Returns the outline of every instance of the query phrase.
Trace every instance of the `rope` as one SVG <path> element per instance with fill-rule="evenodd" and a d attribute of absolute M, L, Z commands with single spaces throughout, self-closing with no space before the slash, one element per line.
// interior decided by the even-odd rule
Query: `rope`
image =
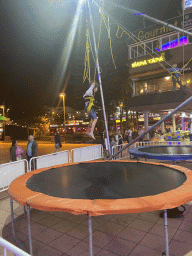
<path fill-rule="evenodd" d="M 121 28 L 123 31 L 122 35 L 124 33 L 128 35 L 130 40 L 130 37 L 134 42 L 138 43 L 138 41 L 143 44 L 143 41 L 136 37 L 133 33 L 129 31 L 114 18 L 105 11 L 106 15 L 108 16 L 113 20 L 116 25 L 118 25 L 118 29 L 119 28 Z M 161 67 L 165 70 L 171 75 L 171 72 L 168 70 L 167 69 L 162 63 L 158 62 Z M 99 4 L 98 4 L 93 0 L 93 1 L 96 5 L 99 9 L 100 8 Z M 153 53 L 154 54 L 159 57 L 161 57 L 161 55 L 160 55 L 156 52 Z M 172 65 L 170 65 L 167 61 L 163 61 L 169 66 L 172 67 Z M 153 57 L 154 57 L 151 52 L 146 52 Z M 144 49 L 141 44 L 140 46 L 144 51 Z M 149 50 L 151 50 L 150 47 L 146 46 Z M 120 29 L 116 30 L 118 31 Z M 118 35 L 118 33 L 115 34 Z"/>
<path fill-rule="evenodd" d="M 91 78 L 90 75 L 90 62 L 89 55 L 90 51 L 89 42 L 89 30 L 87 27 L 86 32 L 86 39 L 87 37 L 86 44 L 85 56 L 84 65 L 84 72 L 83 81 L 84 83 L 87 78 L 90 83 Z"/>
<path fill-rule="evenodd" d="M 115 69 L 116 69 L 116 65 L 114 59 L 112 47 L 112 42 L 110 34 L 109 25 L 108 23 L 108 26 L 104 15 L 103 9 L 101 9 L 101 14 L 106 28 L 108 33 L 109 43 L 110 41 L 110 47 L 112 59 Z"/>

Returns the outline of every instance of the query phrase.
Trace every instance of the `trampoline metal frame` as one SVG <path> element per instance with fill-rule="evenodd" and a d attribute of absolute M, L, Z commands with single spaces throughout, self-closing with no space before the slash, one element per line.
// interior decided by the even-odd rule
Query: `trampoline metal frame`
<path fill-rule="evenodd" d="M 148 158 L 149 159 L 154 159 L 168 161 L 174 161 L 172 162 L 181 161 L 185 161 L 191 159 L 192 159 L 192 155 L 190 154 L 166 154 L 154 153 L 150 153 L 142 151 L 139 150 L 144 148 L 161 147 L 177 147 L 175 146 L 177 145 L 150 145 L 152 146 L 147 146 L 137 147 L 129 149 L 130 159 L 131 161 L 131 157 L 132 155 L 138 159 L 140 158 L 144 158 L 146 162 Z M 180 145 L 182 146 L 177 146 L 178 147 L 191 147 L 191 145 Z"/>
<path fill-rule="evenodd" d="M 169 251 L 168 232 L 168 227 L 167 214 L 167 210 L 164 210 L 164 220 L 165 238 L 165 254 L 163 255 L 169 256 Z M 32 236 L 31 230 L 30 213 L 30 205 L 27 205 L 27 214 L 28 228 L 29 246 L 30 254 L 31 256 L 33 255 Z M 90 215 L 88 215 L 88 227 L 89 245 L 89 254 L 90 256 L 94 256 L 93 253 L 93 247 L 92 228 L 92 220 Z M 14 221 L 13 204 L 13 200 L 10 196 L 11 215 L 12 229 L 13 236 L 16 243 L 21 245 L 21 246 L 24 251 L 24 249 L 22 244 L 16 236 L 15 229 Z"/>

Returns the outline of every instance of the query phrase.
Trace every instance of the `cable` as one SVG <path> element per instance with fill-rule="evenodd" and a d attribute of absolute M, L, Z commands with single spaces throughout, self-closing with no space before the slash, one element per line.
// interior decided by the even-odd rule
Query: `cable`
<path fill-rule="evenodd" d="M 124 32 L 125 30 L 125 33 L 137 43 L 138 43 L 138 40 L 141 44 L 142 43 L 144 42 L 138 38 L 131 32 L 122 25 L 114 18 L 105 11 L 106 15 L 110 17 Z M 171 76 L 171 73 L 167 68 L 166 69 L 162 63 L 158 62 L 161 67 L 162 65 L 163 69 L 165 69 Z M 162 56 L 155 52 L 152 54 L 158 55 L 156 56 L 160 57 Z M 99 9 L 100 6 L 93 0 L 93 1 Z M 166 60 L 165 63 L 167 63 L 168 66 L 172 67 L 172 65 L 170 65 Z M 150 55 L 153 57 L 155 57 L 151 54 L 153 53 L 147 53 Z M 150 47 L 146 46 L 149 50 L 151 50 Z M 143 50 L 144 48 L 140 45 Z M 135 38 L 137 39 L 134 39 Z"/>

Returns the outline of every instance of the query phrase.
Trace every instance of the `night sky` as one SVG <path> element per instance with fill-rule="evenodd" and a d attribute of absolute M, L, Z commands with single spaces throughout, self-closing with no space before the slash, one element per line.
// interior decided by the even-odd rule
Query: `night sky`
<path fill-rule="evenodd" d="M 44 106 L 57 106 L 59 103 L 59 94 L 65 87 L 66 99 L 66 105 L 78 109 L 83 109 L 83 101 L 82 96 L 88 87 L 88 83 L 83 81 L 84 62 L 86 38 L 86 15 L 85 8 L 79 8 L 79 21 L 77 12 L 79 0 L 21 0 L 17 1 L 9 0 L 0 0 L 0 83 L 1 87 L 0 100 L 0 104 L 4 103 L 6 107 L 12 107 L 10 119 L 20 119 L 41 114 Z M 117 3 L 142 12 L 159 19 L 164 20 L 178 16 L 182 12 L 181 7 L 181 0 L 143 0 L 131 1 L 114 0 L 112 1 L 104 0 L 104 9 L 113 17 L 130 31 L 134 31 L 143 27 L 143 21 L 142 17 L 134 16 L 121 9 L 114 8 L 112 3 Z M 109 45 L 108 35 L 104 24 L 102 24 L 102 32 L 100 42 L 99 59 L 102 72 L 102 78 L 104 93 L 107 102 L 114 97 L 114 99 L 120 97 L 114 88 L 120 74 L 125 71 L 125 65 L 128 59 L 128 53 L 126 43 L 126 36 L 119 39 L 116 37 L 117 25 L 110 19 L 111 27 L 112 48 L 117 69 L 115 70 L 112 60 Z M 96 5 L 92 2 L 92 7 L 96 39 L 98 40 L 99 28 L 101 15 Z M 92 78 L 94 73 L 94 62 L 90 51 L 91 67 Z M 73 23 L 76 23 L 76 30 L 71 28 Z M 100 5 L 103 1 L 96 0 Z M 152 25 L 147 20 L 146 25 Z"/>

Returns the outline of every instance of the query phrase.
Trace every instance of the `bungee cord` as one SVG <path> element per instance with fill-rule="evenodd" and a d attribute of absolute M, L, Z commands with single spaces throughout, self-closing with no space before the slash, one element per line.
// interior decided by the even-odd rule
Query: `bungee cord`
<path fill-rule="evenodd" d="M 91 5 L 90 1 L 92 0 L 87 0 L 86 4 L 87 4 L 89 12 L 89 17 L 92 30 L 94 45 L 95 54 L 96 62 L 96 66 L 98 74 L 98 78 L 100 87 L 100 91 L 102 106 L 104 119 L 106 135 L 107 139 L 107 144 L 109 153 L 111 156 L 111 151 L 109 138 L 108 127 L 106 116 L 105 106 L 103 94 L 103 91 L 101 77 L 101 72 L 99 64 L 98 53 L 96 42 L 95 34 L 94 29 L 92 14 L 91 9 Z"/>

